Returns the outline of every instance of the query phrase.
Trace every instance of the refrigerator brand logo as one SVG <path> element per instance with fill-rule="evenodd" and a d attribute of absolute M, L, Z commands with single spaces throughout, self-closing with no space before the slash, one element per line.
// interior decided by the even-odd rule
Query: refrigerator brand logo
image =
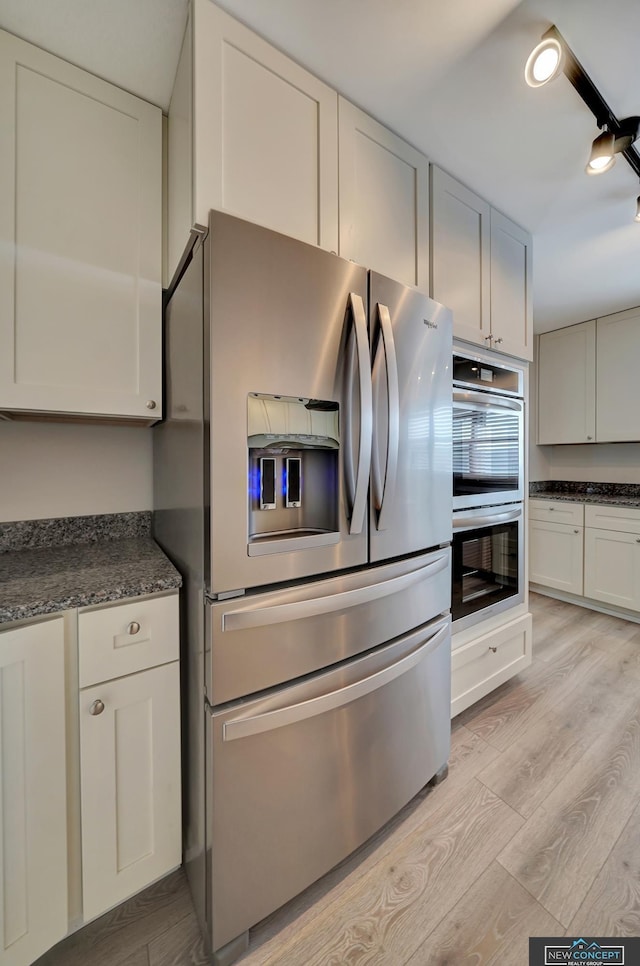
<path fill-rule="evenodd" d="M 625 950 L 626 940 L 612 942 L 605 939 L 545 939 L 530 939 L 530 966 L 554 966 L 561 963 L 578 964 L 582 963 L 617 964 L 625 964 Z M 542 951 L 544 956 L 539 956 Z"/>
<path fill-rule="evenodd" d="M 435 323 L 427 319 L 422 320 L 426 326 L 432 329 L 438 329 L 438 327 L 437 323 Z"/>

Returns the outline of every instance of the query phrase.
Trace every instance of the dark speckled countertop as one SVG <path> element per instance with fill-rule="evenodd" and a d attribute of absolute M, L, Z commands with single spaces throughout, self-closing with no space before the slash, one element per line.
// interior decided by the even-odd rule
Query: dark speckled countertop
<path fill-rule="evenodd" d="M 530 482 L 529 494 L 531 498 L 625 507 L 640 508 L 640 485 L 634 484 L 581 483 L 565 481 Z"/>
<path fill-rule="evenodd" d="M 27 521 L 0 525 L 0 624 L 78 607 L 100 604 L 180 588 L 182 580 L 179 573 L 150 536 L 150 512 L 37 521 Z"/>

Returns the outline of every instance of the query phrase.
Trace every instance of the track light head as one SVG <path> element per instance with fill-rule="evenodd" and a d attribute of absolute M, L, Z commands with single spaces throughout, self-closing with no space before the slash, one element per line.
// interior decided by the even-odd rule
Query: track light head
<path fill-rule="evenodd" d="M 611 169 L 615 162 L 615 138 L 612 132 L 603 132 L 593 141 L 589 160 L 585 171 L 590 175 L 602 173 Z"/>
<path fill-rule="evenodd" d="M 637 201 L 635 220 L 636 222 L 640 222 L 640 196 L 638 196 Z"/>
<path fill-rule="evenodd" d="M 525 67 L 525 80 L 530 87 L 539 87 L 554 79 L 562 71 L 564 56 L 563 48 L 559 41 L 551 36 L 540 42 L 532 51 L 527 60 Z"/>

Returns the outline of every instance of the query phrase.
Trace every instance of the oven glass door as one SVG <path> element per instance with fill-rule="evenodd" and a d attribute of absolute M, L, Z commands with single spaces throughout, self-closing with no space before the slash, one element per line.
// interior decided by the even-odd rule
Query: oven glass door
<path fill-rule="evenodd" d="M 454 622 L 469 617 L 502 602 L 517 603 L 510 598 L 522 599 L 519 541 L 520 520 L 515 520 L 453 533 L 452 584 L 452 614 Z"/>
<path fill-rule="evenodd" d="M 523 405 L 521 400 L 502 398 L 477 393 L 455 391 L 453 405 L 453 486 L 454 508 L 463 508 L 522 499 L 523 453 Z"/>

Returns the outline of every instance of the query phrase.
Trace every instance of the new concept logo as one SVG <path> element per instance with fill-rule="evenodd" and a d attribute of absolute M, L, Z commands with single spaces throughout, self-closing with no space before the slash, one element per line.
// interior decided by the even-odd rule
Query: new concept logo
<path fill-rule="evenodd" d="M 530 939 L 530 966 L 557 966 L 557 964 L 613 964 L 625 964 L 625 945 L 629 940 L 587 939 L 583 938 L 573 939 Z M 544 957 L 539 958 L 542 952 Z"/>
<path fill-rule="evenodd" d="M 438 324 L 431 321 L 427 319 L 422 320 L 426 326 L 432 329 L 436 329 L 438 328 Z"/>

